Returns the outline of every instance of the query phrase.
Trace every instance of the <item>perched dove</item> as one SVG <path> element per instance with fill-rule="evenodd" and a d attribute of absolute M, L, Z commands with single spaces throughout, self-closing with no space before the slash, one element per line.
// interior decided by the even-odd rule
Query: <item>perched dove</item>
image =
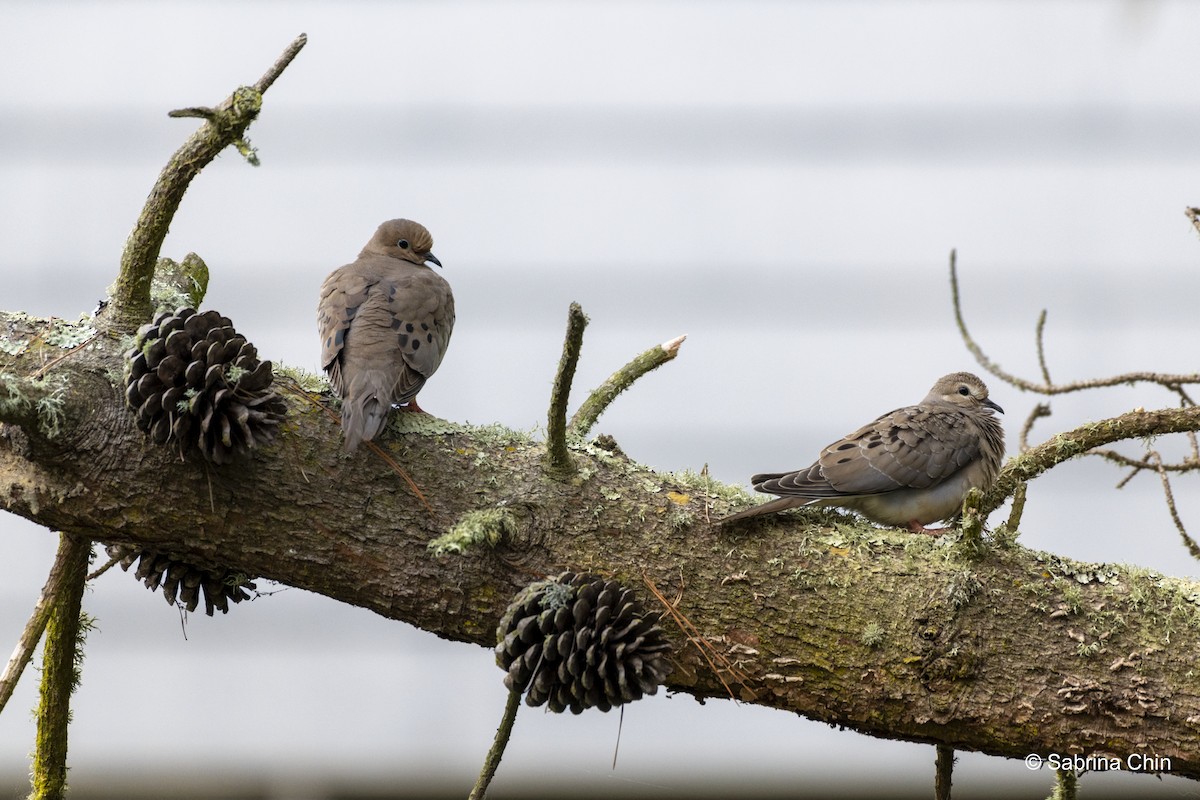
<path fill-rule="evenodd" d="M 382 223 L 354 262 L 334 270 L 322 284 L 318 306 L 318 325 L 322 342 L 322 364 L 337 395 L 342 399 L 342 425 L 346 451 L 353 451 L 362 440 L 372 440 L 382 428 L 392 405 L 408 403 L 409 410 L 420 411 L 415 399 L 428 378 L 438 369 L 448 344 L 455 319 L 453 296 L 449 284 L 426 263 L 442 264 L 431 252 L 432 237 L 424 226 L 410 220 L 398 219 Z"/>
<path fill-rule="evenodd" d="M 987 386 L 972 373 L 958 372 L 941 377 L 919 404 L 894 410 L 823 449 L 817 461 L 807 468 L 791 472 L 755 475 L 750 479 L 757 491 L 782 495 L 777 499 L 721 519 L 721 523 L 807 505 L 849 508 L 878 523 L 925 531 L 925 525 L 956 515 L 969 488 L 987 489 L 997 477 L 1004 451 L 1002 426 L 993 413 L 1004 411 L 988 397 Z"/>

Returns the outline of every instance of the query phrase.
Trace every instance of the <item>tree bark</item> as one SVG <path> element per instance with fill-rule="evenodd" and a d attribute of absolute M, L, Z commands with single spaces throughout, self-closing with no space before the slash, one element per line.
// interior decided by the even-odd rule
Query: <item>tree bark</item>
<path fill-rule="evenodd" d="M 153 446 L 134 425 L 120 383 L 127 338 L 103 333 L 65 358 L 45 333 L 60 323 L 7 314 L 0 323 L 0 422 L 0 506 L 52 529 L 109 543 L 131 543 L 307 589 L 450 638 L 492 647 L 498 620 L 509 598 L 529 581 L 567 569 L 612 576 L 649 594 L 654 585 L 696 629 L 673 631 L 675 666 L 666 687 L 700 697 L 723 696 L 786 710 L 874 735 L 1020 758 L 1031 753 L 1155 756 L 1149 767 L 1200 778 L 1200 688 L 1191 673 L 1200 641 L 1200 585 L 1133 568 L 1083 564 L 1021 547 L 1005 535 L 986 540 L 982 551 L 949 535 L 938 538 L 876 528 L 831 511 L 791 513 L 722 528 L 709 522 L 747 503 L 743 493 L 692 474 L 658 474 L 597 443 L 571 442 L 575 474 L 559 479 L 546 472 L 544 444 L 501 427 L 469 427 L 419 414 L 396 414 L 377 452 L 342 455 L 336 416 L 292 378 L 276 377 L 290 409 L 277 440 L 246 462 L 218 467 Z M 419 501 L 395 467 L 406 470 L 429 503 Z M 55 392 L 54 425 L 47 424 L 43 399 Z M 428 549 L 435 537 L 461 546 Z"/>

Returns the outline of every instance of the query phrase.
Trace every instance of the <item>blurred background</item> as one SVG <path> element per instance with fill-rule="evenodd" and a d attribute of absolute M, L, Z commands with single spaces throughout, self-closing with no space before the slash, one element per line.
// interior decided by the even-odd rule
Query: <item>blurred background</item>
<path fill-rule="evenodd" d="M 978 342 L 1005 368 L 1035 379 L 1034 322 L 1046 307 L 1049 371 L 1060 382 L 1133 370 L 1194 371 L 1200 241 L 1182 213 L 1200 202 L 1200 4 L 1151 0 L 1064 2 L 508 2 L 7 2 L 0 12 L 0 308 L 71 317 L 94 308 L 115 276 L 123 243 L 164 161 L 198 124 L 166 117 L 171 108 L 213 104 L 259 77 L 298 32 L 311 41 L 274 87 L 249 135 L 263 162 L 256 170 L 229 150 L 189 189 L 162 252 L 177 259 L 197 250 L 214 275 L 206 304 L 230 316 L 265 357 L 316 371 L 315 298 L 324 275 L 353 258 L 381 220 L 404 215 L 427 224 L 456 295 L 459 319 L 446 362 L 421 397 L 423 407 L 450 419 L 534 429 L 542 424 L 569 301 L 579 301 L 591 318 L 576 386 L 580 395 L 647 346 L 688 333 L 680 358 L 642 381 L 600 420 L 631 456 L 662 470 L 709 468 L 723 482 L 807 464 L 822 446 L 886 410 L 917 401 L 940 374 L 976 367 L 954 329 L 947 278 L 948 251 L 957 247 L 966 315 Z M 212 618 L 181 615 L 128 576 L 113 570 L 84 599 L 100 626 L 90 637 L 70 742 L 72 797 L 324 799 L 466 796 L 506 700 L 492 654 L 293 589 Z M 524 711 L 490 797 L 929 797 L 934 748 L 869 738 L 763 708 L 658 696 L 627 708 L 615 770 L 618 714 L 554 715 Z M 1118 471 L 1084 460 L 1058 468 L 1031 486 L 1021 542 L 1078 559 L 1135 563 L 1180 576 L 1196 574 L 1150 475 L 1117 492 Z M 56 537 L 16 517 L 0 513 L 0 646 L 15 642 L 50 565 Z M 955 798 L 1044 797 L 1053 779 L 1018 762 L 960 753 Z M 30 670 L 0 721 L 0 797 L 25 797 L 37 673 Z M 1172 397 L 1143 387 L 1057 398 L 1032 439 Z M 1197 784 L 1110 773 L 1082 779 L 1088 797 L 1197 797 Z M 989 379 L 1012 439 L 1037 398 Z M 1194 478 L 1175 485 L 1182 515 L 1200 531 Z"/>

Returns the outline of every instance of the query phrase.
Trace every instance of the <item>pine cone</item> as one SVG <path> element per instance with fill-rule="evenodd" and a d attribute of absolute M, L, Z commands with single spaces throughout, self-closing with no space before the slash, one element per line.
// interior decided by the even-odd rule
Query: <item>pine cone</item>
<path fill-rule="evenodd" d="M 137 423 L 158 444 L 174 443 L 182 454 L 197 446 L 206 459 L 220 465 L 272 440 L 287 408 L 281 397 L 269 389 L 273 379 L 271 361 L 258 361 L 256 348 L 235 331 L 229 319 L 212 310 L 200 313 L 191 308 L 182 308 L 173 313 L 165 312 L 138 331 L 135 349 L 128 351 L 127 403 L 135 412 Z"/>
<path fill-rule="evenodd" d="M 518 593 L 508 607 L 497 630 L 496 663 L 507 672 L 503 682 L 511 691 L 527 691 L 525 702 L 531 706 L 546 704 L 551 711 L 561 712 L 569 708 L 575 715 L 592 706 L 604 711 L 654 693 L 670 670 L 666 662 L 671 646 L 660 626 L 660 612 L 645 612 L 631 590 L 594 575 L 567 573 L 556 578 L 535 582 Z"/>
<path fill-rule="evenodd" d="M 120 558 L 121 568 L 127 572 L 136 560 L 139 564 L 134 574 L 153 592 L 161 587 L 168 605 L 180 604 L 189 612 L 195 611 L 203 594 L 206 614 L 212 617 L 215 609 L 228 614 L 229 602 L 238 603 L 252 598 L 249 592 L 256 591 L 256 584 L 244 576 L 233 573 L 227 569 L 210 569 L 193 566 L 171 555 L 120 545 L 110 545 L 106 549 L 110 558 Z"/>

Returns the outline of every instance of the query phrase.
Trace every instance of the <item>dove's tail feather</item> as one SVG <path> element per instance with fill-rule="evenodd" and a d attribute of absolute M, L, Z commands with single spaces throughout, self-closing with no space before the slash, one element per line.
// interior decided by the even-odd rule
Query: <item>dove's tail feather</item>
<path fill-rule="evenodd" d="M 725 517 L 717 521 L 717 524 L 721 524 L 793 508 L 797 508 L 814 502 L 815 498 L 782 497 L 750 508 Z"/>
<path fill-rule="evenodd" d="M 391 406 L 390 395 L 388 388 L 390 383 L 381 371 L 367 371 L 356 377 L 343 400 L 342 411 L 342 425 L 344 440 L 344 451 L 349 452 L 355 451 L 361 442 L 372 440 L 382 430 Z"/>

